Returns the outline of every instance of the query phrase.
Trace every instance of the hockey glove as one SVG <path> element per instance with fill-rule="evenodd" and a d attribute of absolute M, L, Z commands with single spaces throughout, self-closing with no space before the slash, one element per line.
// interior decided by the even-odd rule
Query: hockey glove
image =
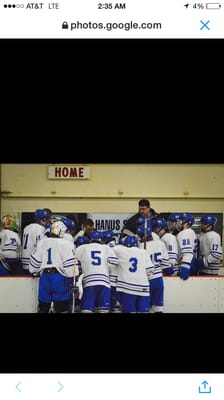
<path fill-rule="evenodd" d="M 183 267 L 185 266 L 180 266 L 180 279 L 187 280 L 189 277 L 190 273 L 190 269 Z"/>
<path fill-rule="evenodd" d="M 174 272 L 173 266 L 172 266 L 168 268 L 166 268 L 163 270 L 164 274 L 164 275 L 168 275 L 169 276 L 173 274 Z"/>

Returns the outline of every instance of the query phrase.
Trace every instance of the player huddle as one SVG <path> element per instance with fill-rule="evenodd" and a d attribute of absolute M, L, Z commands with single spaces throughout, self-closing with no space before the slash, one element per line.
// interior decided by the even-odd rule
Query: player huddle
<path fill-rule="evenodd" d="M 127 221 L 120 234 L 116 234 L 112 231 L 96 231 L 91 220 L 87 220 L 86 227 L 77 233 L 74 221 L 64 217 L 52 221 L 51 216 L 46 209 L 38 209 L 35 213 L 35 222 L 25 227 L 21 244 L 14 219 L 8 216 L 3 218 L 3 229 L 0 233 L 0 275 L 14 275 L 19 274 L 13 270 L 15 265 L 20 265 L 20 271 L 27 275 L 39 277 L 38 306 L 38 313 L 48 313 L 53 306 L 54 312 L 106 313 L 110 312 L 131 313 L 162 313 L 164 305 L 164 276 L 175 276 L 186 281 L 191 276 L 204 275 L 217 276 L 219 269 L 222 265 L 222 255 L 221 237 L 215 230 L 216 220 L 215 216 L 211 214 L 204 215 L 200 221 L 201 230 L 198 237 L 193 229 L 194 217 L 189 213 L 171 213 L 167 220 L 151 209 L 148 200 L 143 199 L 139 201 L 139 211 Z"/>

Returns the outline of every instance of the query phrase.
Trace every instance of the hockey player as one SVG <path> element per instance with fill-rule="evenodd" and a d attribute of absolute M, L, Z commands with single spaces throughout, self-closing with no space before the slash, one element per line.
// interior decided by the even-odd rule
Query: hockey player
<path fill-rule="evenodd" d="M 54 219 L 53 213 L 51 209 L 47 208 L 42 208 L 44 209 L 42 210 L 47 212 L 49 217 L 48 220 L 48 221 L 45 226 L 45 231 L 44 235 L 48 236 L 48 237 L 50 236 L 50 232 L 51 224 L 56 221 L 52 220 Z"/>
<path fill-rule="evenodd" d="M 83 296 L 81 300 L 81 313 L 91 313 L 95 311 L 102 313 L 107 313 L 110 311 L 111 301 L 111 286 L 109 278 L 109 265 L 116 265 L 117 259 L 115 254 L 112 248 L 103 243 L 101 231 L 93 231 L 91 236 L 90 243 L 84 244 L 76 248 L 77 254 L 77 258 L 80 264 L 83 275 Z"/>
<path fill-rule="evenodd" d="M 123 241 L 123 244 L 120 244 L 114 247 L 114 251 L 118 258 L 117 273 L 117 282 L 116 286 L 123 313 L 148 313 L 150 306 L 150 290 L 149 279 L 152 273 L 154 266 L 146 250 L 138 248 L 138 240 L 136 236 L 126 236 Z"/>
<path fill-rule="evenodd" d="M 116 289 L 117 279 L 117 268 L 114 268 L 114 266 L 111 268 L 110 266 L 109 271 L 109 277 L 111 285 L 111 312 L 114 313 L 120 313 L 122 312 L 121 307 L 121 305 L 119 301 L 119 294 Z M 102 231 L 102 238 L 104 243 L 113 248 L 117 245 L 118 238 L 115 233 L 112 230 Z"/>
<path fill-rule="evenodd" d="M 139 225 L 137 232 L 140 238 L 139 244 L 138 244 L 140 248 L 144 248 L 145 240 L 145 232 L 146 234 L 146 250 L 148 253 L 154 266 L 153 273 L 149 278 L 150 288 L 151 302 L 150 313 L 162 313 L 164 309 L 164 282 L 163 275 L 173 275 L 173 268 L 169 260 L 168 252 L 164 243 L 160 240 L 154 240 L 152 234 L 152 229 L 150 225 L 147 226 L 146 233 L 145 231 L 144 225 Z"/>
<path fill-rule="evenodd" d="M 139 225 L 139 221 L 138 221 L 140 217 L 149 217 L 153 219 L 159 216 L 159 215 L 154 209 L 150 207 L 150 203 L 149 200 L 145 199 L 141 199 L 138 203 L 139 208 L 137 213 L 128 219 L 124 225 L 121 231 L 121 237 L 123 237 L 127 235 L 131 235 L 136 234 L 138 225 Z"/>
<path fill-rule="evenodd" d="M 214 228 L 216 224 L 217 220 L 215 216 L 211 214 L 208 214 L 201 217 L 200 221 L 201 227 L 201 232 L 199 235 L 199 254 L 200 256 L 198 260 L 198 265 L 199 275 L 205 275 L 218 276 L 219 269 L 222 265 L 223 256 L 223 252 L 221 244 L 221 238 L 220 234 L 214 231 Z"/>
<path fill-rule="evenodd" d="M 18 227 L 16 221 L 16 216 L 9 214 L 3 217 L 2 222 L 3 229 L 0 233 L 0 276 L 13 275 L 23 275 L 23 271 L 21 261 L 21 240 L 18 233 Z"/>
<path fill-rule="evenodd" d="M 34 216 L 35 222 L 28 225 L 24 228 L 22 242 L 22 264 L 24 272 L 24 276 L 29 274 L 29 262 L 30 256 L 33 251 L 36 247 L 39 240 L 44 237 L 46 225 L 49 223 L 49 219 L 50 217 L 47 211 L 42 209 L 37 209 L 34 214 Z"/>
<path fill-rule="evenodd" d="M 66 217 L 62 217 L 61 220 L 67 228 L 65 233 L 64 234 L 64 239 L 67 239 L 73 242 L 71 243 L 74 243 L 75 223 L 73 220 L 72 220 Z"/>
<path fill-rule="evenodd" d="M 160 238 L 164 243 L 166 247 L 168 254 L 169 258 L 169 262 L 170 262 L 173 268 L 173 272 L 172 276 L 173 276 L 177 275 L 179 270 L 177 261 L 178 253 L 178 245 L 177 241 L 176 236 L 168 232 L 168 225 L 166 220 L 167 219 L 158 217 L 159 218 L 154 219 L 153 221 L 153 225 L 152 227 L 154 232 L 159 235 Z"/>
<path fill-rule="evenodd" d="M 69 240 L 63 238 L 66 228 L 62 221 L 57 221 L 51 224 L 50 237 L 45 237 L 38 241 L 37 246 L 33 251 L 30 257 L 29 268 L 30 273 L 40 273 L 38 297 L 39 304 L 38 307 L 38 313 L 48 313 L 51 307 L 52 301 L 54 305 L 54 310 L 56 313 L 69 312 L 69 302 L 71 298 L 70 286 L 73 281 L 74 275 L 78 275 L 79 271 L 75 262 L 75 251 L 74 244 Z"/>
<path fill-rule="evenodd" d="M 181 279 L 186 280 L 188 279 L 190 275 L 197 275 L 197 265 L 196 261 L 197 257 L 198 242 L 195 231 L 191 228 L 194 223 L 194 217 L 189 213 L 183 213 L 179 215 L 179 219 L 177 222 L 177 228 L 179 232 L 176 237 L 177 237 L 178 247 L 178 256 L 179 274 Z"/>
<path fill-rule="evenodd" d="M 109 247 L 114 247 L 117 243 L 118 245 L 118 238 L 117 234 L 116 234 L 111 230 L 106 230 L 108 231 L 103 231 L 102 234 L 102 239 L 104 243 L 109 245 Z"/>
<path fill-rule="evenodd" d="M 180 219 L 180 217 L 181 213 L 173 213 L 171 214 L 170 214 L 167 220 L 168 229 L 170 233 L 176 236 L 181 229 L 180 224 L 179 226 L 178 222 Z"/>

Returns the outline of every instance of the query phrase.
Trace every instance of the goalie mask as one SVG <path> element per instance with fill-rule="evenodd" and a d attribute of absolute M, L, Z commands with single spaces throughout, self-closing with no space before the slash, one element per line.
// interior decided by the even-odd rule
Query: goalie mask
<path fill-rule="evenodd" d="M 12 215 L 7 215 L 3 217 L 2 224 L 5 229 L 8 229 L 13 231 L 17 231 L 18 229 L 18 227 L 16 221 L 16 217 Z"/>
<path fill-rule="evenodd" d="M 50 232 L 55 235 L 61 238 L 65 237 L 64 236 L 65 231 L 66 233 L 67 228 L 63 222 L 61 221 L 57 221 L 55 222 L 51 225 L 51 227 Z"/>

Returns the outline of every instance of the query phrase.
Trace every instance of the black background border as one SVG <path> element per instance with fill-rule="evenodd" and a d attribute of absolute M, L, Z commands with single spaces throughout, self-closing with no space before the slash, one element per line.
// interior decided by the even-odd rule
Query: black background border
<path fill-rule="evenodd" d="M 118 40 L 0 39 L 0 45 L 2 57 L 1 74 L 5 86 L 2 92 L 2 126 L 6 127 L 6 137 L 13 136 L 12 144 L 1 151 L 1 163 L 55 163 L 85 162 L 93 163 L 223 163 L 222 146 L 217 145 L 217 135 L 222 125 L 222 106 L 217 95 L 217 81 L 219 90 L 223 87 L 222 57 L 223 39 L 180 39 Z M 161 316 L 143 315 L 126 316 L 96 315 L 89 316 L 77 315 L 41 315 L 0 314 L 2 338 L 1 372 L 47 373 L 102 372 L 194 373 L 200 372 L 223 373 L 224 367 L 219 357 L 222 338 L 223 314 L 165 314 Z"/>

